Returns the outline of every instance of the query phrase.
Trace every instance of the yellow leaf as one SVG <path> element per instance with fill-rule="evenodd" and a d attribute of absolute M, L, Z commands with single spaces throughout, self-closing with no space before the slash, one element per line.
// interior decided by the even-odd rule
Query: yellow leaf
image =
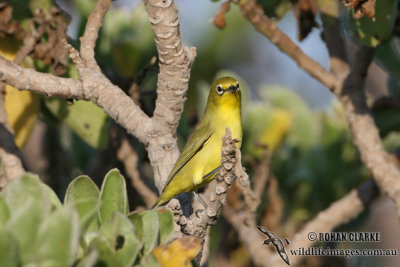
<path fill-rule="evenodd" d="M 20 91 L 8 85 L 5 87 L 6 92 L 5 99 L 5 107 L 8 117 L 9 123 L 14 132 L 14 138 L 18 147 L 22 148 L 28 139 L 36 122 L 39 105 L 39 96 L 29 91 Z M 16 40 L 9 38 L 2 38 L 0 42 L 0 55 L 9 60 L 14 60 L 20 46 Z"/>
<path fill-rule="evenodd" d="M 280 145 L 291 126 L 292 118 L 291 114 L 285 110 L 276 108 L 271 115 L 271 121 L 270 123 L 259 136 L 258 139 L 260 143 L 268 146 L 269 150 L 273 152 Z"/>
<path fill-rule="evenodd" d="M 188 267 L 192 266 L 191 261 L 194 257 L 196 257 L 199 252 L 201 248 L 201 242 L 199 238 L 193 237 L 187 237 L 179 239 L 172 242 L 168 245 L 164 245 L 156 247 L 151 253 L 156 257 L 158 261 L 163 267 L 172 266 L 179 266 Z"/>

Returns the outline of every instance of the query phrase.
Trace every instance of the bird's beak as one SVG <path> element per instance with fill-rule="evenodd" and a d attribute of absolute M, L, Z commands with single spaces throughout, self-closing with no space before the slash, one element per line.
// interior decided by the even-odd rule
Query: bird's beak
<path fill-rule="evenodd" d="M 224 91 L 226 92 L 236 91 L 239 89 L 235 86 L 231 85 L 227 90 Z"/>

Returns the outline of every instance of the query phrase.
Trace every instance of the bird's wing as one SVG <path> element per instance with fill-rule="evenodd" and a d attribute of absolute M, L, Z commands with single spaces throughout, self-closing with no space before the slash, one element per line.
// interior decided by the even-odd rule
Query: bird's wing
<path fill-rule="evenodd" d="M 213 136 L 214 132 L 210 127 L 208 123 L 200 123 L 198 127 L 195 131 L 189 138 L 179 157 L 172 170 L 169 176 L 166 184 L 164 190 L 170 182 L 183 167 L 201 150 L 210 139 Z"/>

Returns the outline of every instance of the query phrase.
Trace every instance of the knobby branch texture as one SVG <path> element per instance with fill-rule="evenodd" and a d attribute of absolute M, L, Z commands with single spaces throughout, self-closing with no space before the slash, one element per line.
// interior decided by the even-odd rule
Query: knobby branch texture
<path fill-rule="evenodd" d="M 94 49 L 100 27 L 105 14 L 111 5 L 111 0 L 98 0 L 90 15 L 83 35 L 80 39 L 81 45 L 79 52 L 64 40 L 64 45 L 78 70 L 79 78 L 75 79 L 57 77 L 53 75 L 38 72 L 32 69 L 25 69 L 7 60 L 0 56 L 0 81 L 22 90 L 28 90 L 48 96 L 54 96 L 72 99 L 81 99 L 91 101 L 104 109 L 107 114 L 145 145 L 154 171 L 154 177 L 157 188 L 161 191 L 172 167 L 179 155 L 179 151 L 176 143 L 176 131 L 183 108 L 190 75 L 190 69 L 196 54 L 195 48 L 184 47 L 181 41 L 179 20 L 177 8 L 172 0 L 143 0 L 148 16 L 152 26 L 159 56 L 160 73 L 158 77 L 156 106 L 153 117 L 149 118 L 134 102 L 134 101 L 119 88 L 111 83 L 102 73 L 94 58 Z"/>
<path fill-rule="evenodd" d="M 160 64 L 159 64 L 160 70 L 157 83 L 157 94 L 156 105 L 152 121 L 151 127 L 147 134 L 148 136 L 146 144 L 150 161 L 153 167 L 157 189 L 161 192 L 164 186 L 170 172 L 179 155 L 179 151 L 177 145 L 176 132 L 183 109 L 190 76 L 190 69 L 196 55 L 196 49 L 193 47 L 189 48 L 182 45 L 180 33 L 180 26 L 178 12 L 173 0 L 144 0 L 145 7 L 154 33 Z"/>
<path fill-rule="evenodd" d="M 207 209 L 198 209 L 188 218 L 184 216 L 179 202 L 175 199 L 171 200 L 168 205 L 174 212 L 176 222 L 181 228 L 183 234 L 200 237 L 203 241 L 210 225 L 214 225 L 221 208 L 226 202 L 226 194 L 232 183 L 236 180 L 237 174 L 237 166 L 242 164 L 237 159 L 237 153 L 241 153 L 235 144 L 240 141 L 236 139 L 232 139 L 231 131 L 227 127 L 226 134 L 222 139 L 221 162 L 221 168 L 216 176 L 216 182 L 215 189 L 210 194 L 208 198 L 209 201 Z"/>
<path fill-rule="evenodd" d="M 130 144 L 128 138 L 123 138 L 120 146 L 117 152 L 117 156 L 119 160 L 123 163 L 126 171 L 131 181 L 132 187 L 136 189 L 136 191 L 140 194 L 144 201 L 147 209 L 151 208 L 157 200 L 157 196 L 145 183 L 140 176 L 138 168 L 138 157 L 137 153 L 134 148 Z"/>
<path fill-rule="evenodd" d="M 236 181 L 240 184 L 241 187 L 245 187 L 244 191 L 248 190 L 251 191 L 250 184 L 248 177 L 241 164 L 241 155 L 240 151 L 235 145 L 240 141 L 236 139 L 232 139 L 231 131 L 227 127 L 226 134 L 222 139 L 221 162 L 221 167 L 215 179 L 215 183 L 211 190 L 208 190 L 209 194 L 206 200 L 208 208 L 196 209 L 189 217 L 184 216 L 182 210 L 181 206 L 178 200 L 174 199 L 169 202 L 168 206 L 174 213 L 175 221 L 183 234 L 198 237 L 202 240 L 203 247 L 209 230 L 209 226 L 217 224 L 216 223 L 217 218 L 221 211 L 223 205 L 227 204 L 227 193 L 232 184 Z M 202 251 L 197 257 L 197 262 L 205 263 L 207 256 L 207 250 L 206 248 L 204 256 Z M 245 199 L 250 199 L 250 197 L 245 197 Z M 250 194 L 248 195 L 253 195 L 252 191 Z"/>

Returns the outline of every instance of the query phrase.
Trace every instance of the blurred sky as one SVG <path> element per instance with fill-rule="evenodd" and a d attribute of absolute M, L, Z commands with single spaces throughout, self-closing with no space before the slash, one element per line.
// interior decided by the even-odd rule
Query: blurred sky
<path fill-rule="evenodd" d="M 243 19 L 243 23 L 248 24 L 247 44 L 256 56 L 239 66 L 232 66 L 232 69 L 244 78 L 249 84 L 253 92 L 257 90 L 260 85 L 279 85 L 287 87 L 295 91 L 303 97 L 310 106 L 319 109 L 328 109 L 333 97 L 329 90 L 299 68 L 294 61 L 282 53 L 262 35 L 255 31 L 249 23 Z M 193 1 L 183 0 L 176 0 L 181 20 L 181 31 L 183 40 L 186 45 L 196 46 L 201 50 L 201 44 L 207 41 L 205 33 L 210 32 L 215 26 L 210 22 L 215 16 L 222 2 L 214 3 L 210 0 Z M 317 61 L 326 68 L 328 68 L 329 59 L 327 50 L 320 37 L 321 31 L 315 28 L 304 41 L 300 42 L 297 41 L 297 28 L 296 19 L 291 11 L 279 22 L 279 27 L 287 34 L 301 47 L 304 52 Z M 61 7 L 69 13 L 73 19 L 69 27 L 69 34 L 73 36 L 78 23 L 74 18 L 72 9 L 64 4 L 62 0 L 57 0 Z M 137 0 L 119 0 L 113 2 L 113 5 L 118 7 L 133 8 L 142 2 Z M 233 57 L 241 57 L 241 50 L 236 53 L 231 55 Z M 231 8 L 237 8 L 233 4 Z M 227 21 L 229 28 L 229 17 Z"/>

